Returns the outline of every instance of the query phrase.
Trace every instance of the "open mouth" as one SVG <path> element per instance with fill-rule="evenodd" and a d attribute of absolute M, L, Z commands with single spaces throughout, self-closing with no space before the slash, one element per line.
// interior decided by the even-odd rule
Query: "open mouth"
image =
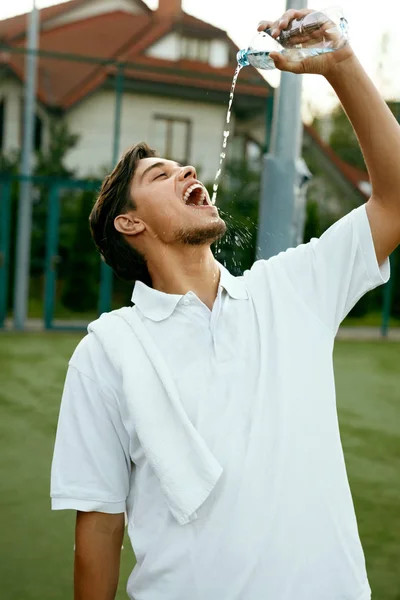
<path fill-rule="evenodd" d="M 195 183 L 188 188 L 185 193 L 183 197 L 183 201 L 187 206 L 202 207 L 212 207 L 208 195 L 204 187 L 200 183 Z"/>

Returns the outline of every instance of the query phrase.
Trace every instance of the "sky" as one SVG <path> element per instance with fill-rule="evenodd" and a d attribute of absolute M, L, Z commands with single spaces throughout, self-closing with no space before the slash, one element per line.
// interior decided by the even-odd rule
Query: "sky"
<path fill-rule="evenodd" d="M 386 99 L 400 99 L 400 71 L 398 67 L 400 55 L 400 37 L 398 33 L 398 25 L 400 18 L 400 2 L 396 0 L 379 0 L 379 3 L 368 0 L 341 0 L 350 24 L 350 33 L 352 46 L 367 71 Z M 244 3 L 232 3 L 232 0 L 183 0 L 183 10 L 225 30 L 239 47 L 247 47 L 256 33 L 257 24 L 261 20 L 272 20 L 280 17 L 285 9 L 285 0 L 248 0 Z M 305 114 L 317 115 L 328 111 L 336 102 L 335 96 L 327 82 L 320 76 L 304 76 L 303 98 Z M 0 19 L 29 11 L 32 6 L 32 0 L 14 0 L 10 3 L 0 0 Z M 311 8 L 323 9 L 333 5 L 327 0 L 312 0 Z M 275 86 L 279 84 L 279 73 L 271 72 L 266 75 L 269 82 Z M 55 0 L 35 0 L 39 9 L 59 2 Z M 152 9 L 156 8 L 159 0 L 144 0 Z M 386 46 L 386 51 L 382 54 L 382 46 Z"/>

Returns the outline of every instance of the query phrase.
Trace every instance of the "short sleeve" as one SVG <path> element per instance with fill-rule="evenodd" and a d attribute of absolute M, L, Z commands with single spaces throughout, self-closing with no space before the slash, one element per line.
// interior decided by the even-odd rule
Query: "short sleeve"
<path fill-rule="evenodd" d="M 126 501 L 129 491 L 130 468 L 129 449 L 129 439 L 120 417 L 117 405 L 114 398 L 109 398 L 99 387 L 98 383 L 80 372 L 76 367 L 70 365 L 67 374 L 61 404 L 51 471 L 51 494 L 53 510 L 72 509 L 87 512 L 93 511 L 114 514 L 126 512 Z"/>
<path fill-rule="evenodd" d="M 287 251 L 271 259 L 271 267 L 284 271 L 292 287 L 301 297 L 303 301 L 328 328 L 336 335 L 339 325 L 362 296 L 378 286 L 387 282 L 390 276 L 390 266 L 389 259 L 382 265 L 378 266 L 371 230 L 365 204 L 337 222 L 318 239 L 314 239 L 309 243 Z"/>

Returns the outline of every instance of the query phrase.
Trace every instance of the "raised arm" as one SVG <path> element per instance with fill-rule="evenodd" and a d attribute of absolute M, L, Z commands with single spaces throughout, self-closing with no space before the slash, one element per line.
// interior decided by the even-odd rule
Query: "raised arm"
<path fill-rule="evenodd" d="M 124 534 L 124 514 L 109 514 L 94 512 L 78 512 L 76 522 L 75 549 L 74 582 L 74 600 L 114 600 L 118 586 L 121 548 Z"/>
<path fill-rule="evenodd" d="M 387 105 L 355 56 L 339 64 L 325 76 L 338 96 L 358 138 L 368 170 L 372 186 L 372 195 L 366 206 L 378 261 L 381 265 L 400 243 L 400 127 Z"/>
<path fill-rule="evenodd" d="M 366 163 L 372 186 L 372 196 L 366 205 L 378 261 L 381 265 L 400 243 L 400 126 L 351 49 L 350 44 L 337 51 L 310 58 L 300 62 L 290 62 L 282 54 L 270 53 L 278 69 L 299 74 L 306 73 L 323 75 L 333 87 L 346 112 L 358 138 Z M 312 11 L 308 9 L 299 11 L 289 10 L 277 23 L 264 22 L 260 23 L 259 30 L 268 26 L 274 29 L 273 36 L 278 37 L 281 30 L 285 29 L 292 19 L 301 17 Z"/>

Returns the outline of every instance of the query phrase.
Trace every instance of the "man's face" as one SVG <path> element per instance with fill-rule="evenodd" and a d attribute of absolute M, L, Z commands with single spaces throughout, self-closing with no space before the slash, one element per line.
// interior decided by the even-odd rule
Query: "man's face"
<path fill-rule="evenodd" d="M 217 208 L 212 205 L 206 188 L 198 181 L 195 169 L 190 166 L 184 167 L 173 161 L 157 158 L 147 158 L 139 161 L 131 186 L 131 194 L 137 207 L 135 211 L 135 216 L 144 222 L 149 233 L 167 244 L 209 245 L 223 236 L 226 231 L 226 226 L 224 222 L 219 216 Z"/>

